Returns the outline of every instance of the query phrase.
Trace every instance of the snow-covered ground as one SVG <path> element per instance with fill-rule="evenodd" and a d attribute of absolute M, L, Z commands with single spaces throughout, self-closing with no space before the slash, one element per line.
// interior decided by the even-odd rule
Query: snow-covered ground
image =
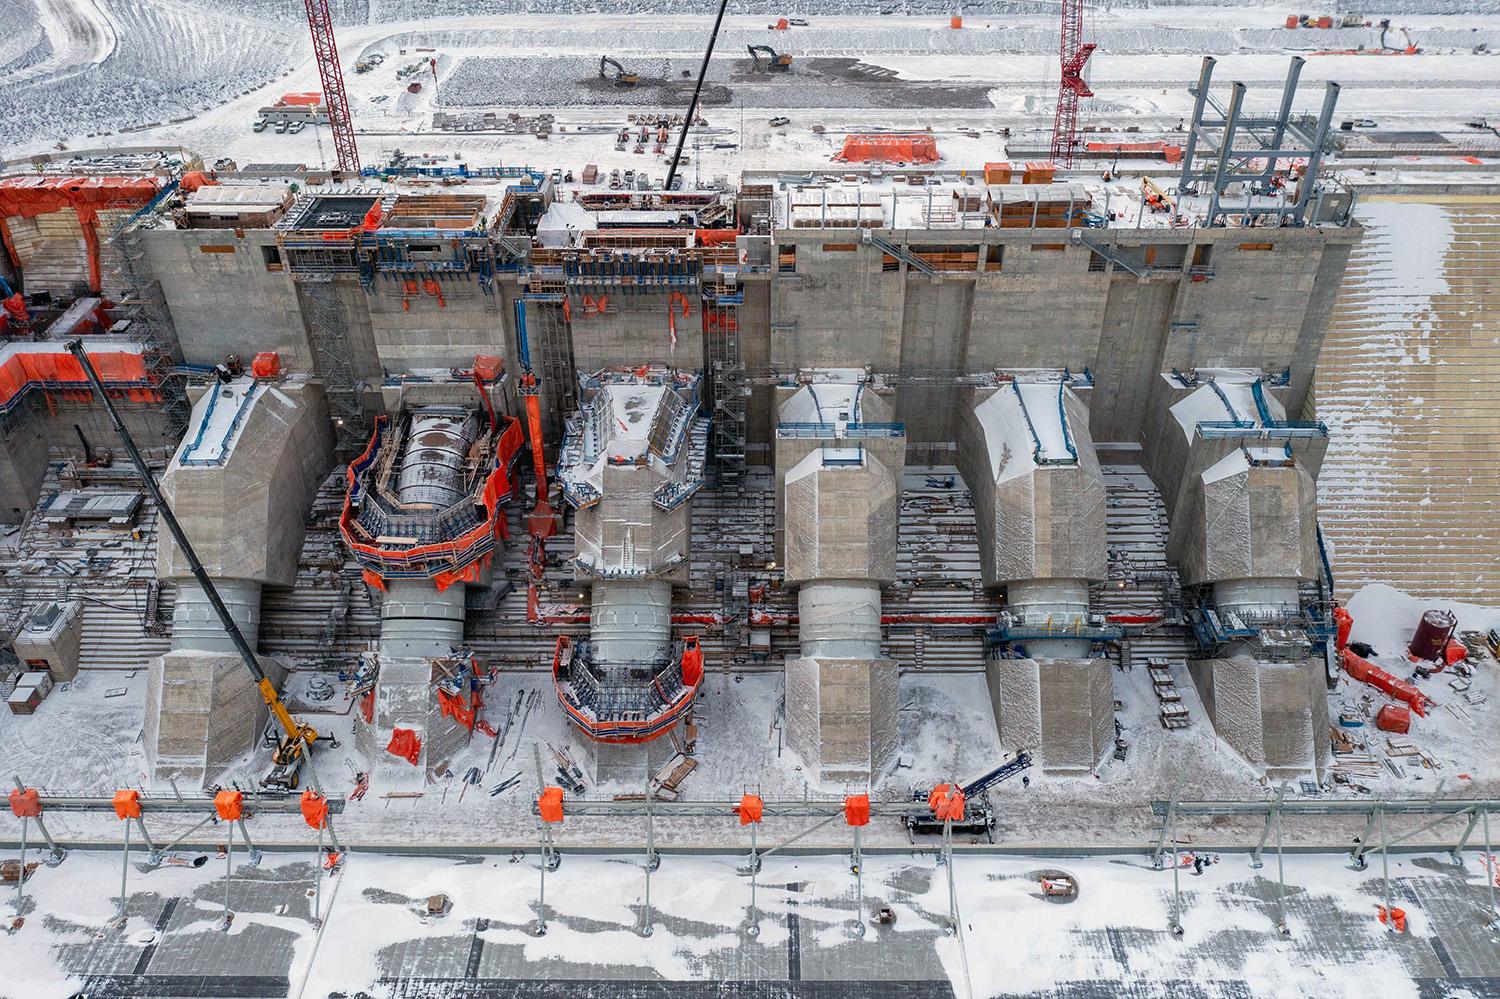
<path fill-rule="evenodd" d="M 1227 857 L 1198 875 L 1182 870 L 1177 901 L 1171 871 L 1154 871 L 1141 859 L 958 856 L 953 864 L 954 897 L 938 856 L 865 855 L 859 888 L 846 858 L 835 855 L 766 858 L 752 905 L 750 880 L 736 871 L 744 856 L 665 857 L 651 880 L 651 934 L 646 935 L 646 877 L 639 854 L 569 856 L 547 879 L 541 904 L 538 857 L 424 858 L 355 854 L 321 889 L 322 928 L 313 925 L 312 855 L 271 855 L 255 870 L 239 864 L 229 885 L 233 922 L 224 932 L 224 863 L 131 872 L 129 917 L 122 927 L 110 926 L 118 895 L 119 854 L 74 852 L 58 868 L 40 868 L 29 880 L 26 925 L 0 938 L 1 994 L 13 997 L 61 996 L 80 987 L 140 980 L 142 975 L 208 975 L 202 985 L 243 981 L 247 973 L 285 978 L 289 995 L 450 995 L 455 982 L 571 981 L 578 996 L 610 996 L 629 981 L 820 980 L 931 982 L 960 997 L 1039 994 L 1077 995 L 1318 996 L 1370 999 L 1486 995 L 1495 962 L 1485 946 L 1486 868 L 1475 854 L 1457 869 L 1439 857 L 1402 855 L 1390 861 L 1394 897 L 1406 914 L 1406 933 L 1389 934 L 1375 916 L 1385 892 L 1379 869 L 1352 872 L 1334 855 L 1298 855 L 1285 859 L 1287 936 L 1279 935 L 1275 857 L 1263 871 L 1248 870 L 1243 857 Z M 1074 878 L 1076 898 L 1047 899 L 1039 886 L 1043 874 Z M 446 894 L 446 912 L 429 916 L 427 899 Z M 877 926 L 871 916 L 886 905 L 895 923 Z M 1184 929 L 1180 940 L 1168 933 L 1175 916 Z M 959 933 L 948 932 L 955 901 Z M 867 925 L 862 938 L 853 929 L 861 914 Z M 546 935 L 532 932 L 544 916 Z"/>
<path fill-rule="evenodd" d="M 664 170 L 660 157 L 615 151 L 613 135 L 630 111 L 681 111 L 688 97 L 681 70 L 695 67 L 711 21 L 681 14 L 524 14 L 454 17 L 452 3 L 402 4 L 341 5 L 340 46 L 364 163 L 382 161 L 397 147 L 408 153 L 465 153 L 472 161 L 581 168 L 585 163 Z M 697 168 L 706 178 L 771 167 L 810 168 L 826 163 L 847 130 L 932 128 L 946 163 L 969 168 L 1004 155 L 1003 127 L 1017 133 L 1050 128 L 1057 79 L 1054 14 L 1047 11 L 998 17 L 971 10 L 962 31 L 949 29 L 946 17 L 811 16 L 809 26 L 768 32 L 764 15 L 738 14 L 726 19 L 704 112 L 709 124 Z M 0 1 L 23 16 L 24 30 L 0 43 L 0 110 L 8 127 L 7 154 L 38 153 L 62 141 L 75 148 L 158 142 L 187 145 L 211 161 L 327 163 L 333 148 L 320 128 L 293 135 L 250 131 L 258 110 L 286 92 L 321 89 L 298 5 L 262 0 L 231 13 L 178 0 Z M 1309 55 L 1376 45 L 1375 29 L 1285 30 L 1283 10 L 1261 7 L 1132 9 L 1092 10 L 1085 31 L 1100 44 L 1087 69 L 1098 96 L 1083 103 L 1083 125 L 1159 132 L 1174 128 L 1192 105 L 1187 90 L 1205 53 L 1220 58 L 1217 80 L 1247 80 L 1249 108 L 1273 106 L 1289 53 L 1308 54 L 1301 104 L 1312 110 L 1326 78 L 1342 81 L 1341 114 L 1376 116 L 1383 125 L 1458 129 L 1476 113 L 1500 118 L 1495 55 L 1473 53 L 1481 45 L 1500 50 L 1500 16 L 1411 16 L 1398 19 L 1424 50 L 1417 56 Z M 452 106 L 505 113 L 550 110 L 559 118 L 553 135 L 443 132 L 434 128 L 433 113 Z M 750 73 L 745 45 L 762 42 L 795 55 L 793 70 L 784 77 Z M 614 88 L 597 77 L 598 57 L 607 52 L 646 76 L 636 90 Z M 397 79 L 396 70 L 429 58 L 437 59 L 437 81 L 425 73 Z M 378 52 L 388 58 L 368 73 L 354 73 L 355 60 Z M 785 110 L 792 123 L 778 129 L 766 119 Z M 651 76 L 669 62 L 667 80 Z"/>

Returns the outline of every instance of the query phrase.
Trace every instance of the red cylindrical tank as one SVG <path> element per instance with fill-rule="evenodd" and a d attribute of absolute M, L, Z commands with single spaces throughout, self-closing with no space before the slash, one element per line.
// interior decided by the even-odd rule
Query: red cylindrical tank
<path fill-rule="evenodd" d="M 1456 627 L 1456 617 L 1450 612 L 1438 609 L 1425 611 L 1407 650 L 1413 659 L 1431 661 L 1441 660 L 1448 641 Z"/>

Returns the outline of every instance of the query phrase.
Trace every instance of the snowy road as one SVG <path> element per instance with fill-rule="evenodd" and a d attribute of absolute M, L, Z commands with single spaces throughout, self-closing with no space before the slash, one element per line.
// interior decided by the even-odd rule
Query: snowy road
<path fill-rule="evenodd" d="M 114 53 L 118 40 L 115 28 L 97 0 L 33 0 L 37 7 L 38 19 L 54 51 L 51 58 L 0 77 L 0 82 L 9 87 L 43 80 L 56 83 L 89 71 L 100 65 Z"/>

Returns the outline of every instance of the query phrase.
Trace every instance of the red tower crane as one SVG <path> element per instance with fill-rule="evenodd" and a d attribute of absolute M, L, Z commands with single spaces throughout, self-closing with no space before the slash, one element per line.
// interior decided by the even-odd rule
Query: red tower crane
<path fill-rule="evenodd" d="M 1062 0 L 1060 44 L 1060 80 L 1051 147 L 1051 157 L 1054 163 L 1067 167 L 1073 166 L 1074 151 L 1078 143 L 1078 102 L 1081 97 L 1092 97 L 1093 93 L 1081 75 L 1084 66 L 1096 45 L 1082 43 L 1082 0 Z"/>
<path fill-rule="evenodd" d="M 323 90 L 323 100 L 329 116 L 337 162 L 337 169 L 347 173 L 358 173 L 360 166 L 350 109 L 337 50 L 328 0 L 304 0 L 316 60 Z"/>

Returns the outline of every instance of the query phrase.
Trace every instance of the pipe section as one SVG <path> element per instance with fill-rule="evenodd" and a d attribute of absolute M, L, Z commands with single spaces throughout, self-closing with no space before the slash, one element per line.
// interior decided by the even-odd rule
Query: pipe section
<path fill-rule="evenodd" d="M 178 580 L 178 593 L 174 604 L 171 646 L 172 651 L 187 650 L 237 655 L 238 651 L 200 584 L 195 579 Z M 214 584 L 233 621 L 251 648 L 256 646 L 260 614 L 261 583 L 253 580 L 220 578 Z"/>
<path fill-rule="evenodd" d="M 425 580 L 390 580 L 383 605 L 379 651 L 383 657 L 442 657 L 463 644 L 464 622 L 464 585 L 456 584 L 441 592 Z"/>
<path fill-rule="evenodd" d="M 466 414 L 442 407 L 430 407 L 413 411 L 398 481 L 398 499 L 405 506 L 429 506 L 436 509 L 445 509 L 463 499 L 468 493 L 464 479 L 464 471 L 475 435 L 476 423 Z"/>
<path fill-rule="evenodd" d="M 821 581 L 805 583 L 799 591 L 799 633 L 801 653 L 804 657 L 846 659 L 881 659 L 881 598 L 878 583 L 850 580 Z"/>
<path fill-rule="evenodd" d="M 590 616 L 590 633 L 596 662 L 613 665 L 639 663 L 654 670 L 671 653 L 671 582 L 663 579 L 611 580 L 596 582 L 593 587 Z"/>

